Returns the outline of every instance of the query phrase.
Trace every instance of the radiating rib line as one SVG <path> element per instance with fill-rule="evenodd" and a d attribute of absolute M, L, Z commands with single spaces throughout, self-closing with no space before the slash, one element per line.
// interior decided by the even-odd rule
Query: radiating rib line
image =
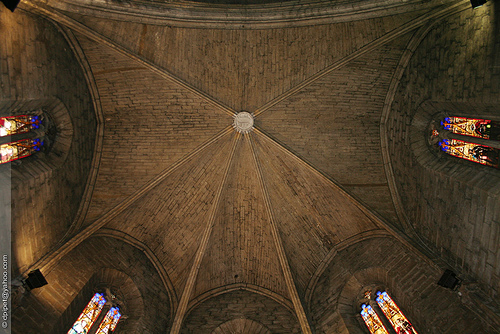
<path fill-rule="evenodd" d="M 279 231 L 275 221 L 269 194 L 263 178 L 262 168 L 261 167 L 256 153 L 254 141 L 251 138 L 251 134 L 246 134 L 245 138 L 250 141 L 254 161 L 263 195 L 266 206 L 266 210 L 268 214 L 272 233 L 281 267 L 293 305 L 303 333 L 310 334 L 312 332 L 295 284 L 293 278 L 290 267 L 283 245 L 282 241 L 279 235 Z"/>
<path fill-rule="evenodd" d="M 233 132 L 232 126 L 228 126 L 218 134 L 172 165 L 131 195 L 126 199 L 114 207 L 84 229 L 70 239 L 61 241 L 54 249 L 32 265 L 25 271 L 25 275 L 34 268 L 38 268 L 48 274 L 59 259 L 68 253 L 91 235 L 125 210 L 137 200 L 150 190 L 156 186 L 168 176 L 190 159 L 221 138 L 226 135 Z"/>
<path fill-rule="evenodd" d="M 401 242 L 413 250 L 418 254 L 426 254 L 426 256 L 422 256 L 422 259 L 430 264 L 434 265 L 430 256 L 426 251 L 426 250 L 416 246 L 409 237 L 403 234 L 394 226 L 385 221 L 385 220 L 367 208 L 345 190 L 335 181 L 331 179 L 328 175 L 314 167 L 309 163 L 292 152 L 261 130 L 255 127 L 253 131 L 263 136 L 263 138 L 269 141 L 279 149 L 288 154 L 301 164 L 328 182 L 340 192 L 348 199 L 379 227 L 385 229 Z"/>
<path fill-rule="evenodd" d="M 284 152 L 292 157 L 299 163 L 304 166 L 308 169 L 315 174 L 328 181 L 332 185 L 336 188 L 355 204 L 364 213 L 369 217 L 373 217 L 377 222 L 381 219 L 374 214 L 355 199 L 345 190 L 344 190 L 340 184 L 333 180 L 325 173 L 314 166 L 285 147 L 280 143 L 266 133 L 261 130 L 257 128 L 254 128 L 254 132 L 258 133 L 275 146 L 280 150 Z"/>
<path fill-rule="evenodd" d="M 228 173 L 232 162 L 240 134 L 238 132 L 233 139 L 233 144 L 224 172 L 223 178 L 216 194 L 210 215 L 197 251 L 185 286 L 176 312 L 172 328 L 170 332 L 172 334 L 177 334 L 180 332 L 182 324 L 192 292 L 201 264 L 203 258 L 212 232 L 221 195 L 227 180 Z"/>
<path fill-rule="evenodd" d="M 441 18 L 463 10 L 462 6 L 470 1 L 461 1 L 444 9 L 435 10 L 434 12 L 425 14 L 411 21 L 401 28 L 396 29 L 373 41 L 362 47 L 358 50 L 341 59 L 305 80 L 301 83 L 285 92 L 259 108 L 254 112 L 254 116 L 257 117 L 277 104 L 302 90 L 324 76 L 344 66 L 350 62 L 371 51 L 419 27 L 429 20 L 435 18 Z"/>
<path fill-rule="evenodd" d="M 123 55 L 124 55 L 140 63 L 162 77 L 171 81 L 185 88 L 223 111 L 232 116 L 237 112 L 218 101 L 214 98 L 184 81 L 168 71 L 145 59 L 135 54 L 106 37 L 98 33 L 77 21 L 52 8 L 42 4 L 37 1 L 20 2 L 20 8 L 27 9 L 31 8 L 32 9 L 39 14 L 60 23 L 69 28 L 93 40 L 109 47 Z"/>

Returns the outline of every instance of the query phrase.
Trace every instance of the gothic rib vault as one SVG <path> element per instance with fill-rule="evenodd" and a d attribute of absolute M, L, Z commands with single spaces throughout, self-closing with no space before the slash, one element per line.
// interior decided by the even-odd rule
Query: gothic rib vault
<path fill-rule="evenodd" d="M 399 82 L 412 55 L 432 28 L 451 17 L 451 22 L 461 15 L 470 19 L 492 16 L 493 6 L 487 7 L 488 14 L 469 14 L 466 1 L 425 2 L 413 1 L 401 8 L 389 1 L 385 9 L 393 15 L 381 15 L 384 7 L 358 1 L 352 8 L 373 8 L 340 16 L 329 13 L 292 22 L 284 13 L 281 21 L 268 18 L 253 23 L 252 10 L 244 11 L 247 27 L 221 22 L 221 29 L 209 16 L 200 18 L 195 4 L 192 17 L 168 17 L 175 14 L 175 4 L 144 3 L 144 18 L 136 12 L 140 2 L 102 4 L 92 9 L 86 1 L 22 2 L 18 12 L 24 22 L 33 22 L 34 50 L 43 49 L 43 38 L 58 34 L 80 70 L 93 105 L 80 113 L 95 113 L 95 143 L 92 163 L 85 157 L 86 190 L 80 192 L 78 209 L 71 207 L 71 216 L 52 229 L 49 221 L 33 230 L 51 230 L 41 239 L 29 227 L 29 217 L 19 218 L 14 231 L 13 247 L 19 274 L 41 267 L 51 284 L 30 296 L 37 301 L 24 307 L 15 317 L 18 325 L 29 317 L 27 310 L 50 304 L 49 318 L 63 328 L 75 311 L 69 306 L 91 281 L 115 275 L 99 273 L 99 269 L 111 267 L 127 272 L 143 295 L 144 304 L 151 303 L 160 310 L 158 325 L 144 315 L 138 321 L 145 332 L 203 332 L 232 326 L 249 326 L 257 332 L 304 333 L 338 331 L 360 332 L 362 328 L 344 316 L 343 302 L 351 301 L 360 282 L 369 284 L 368 277 L 397 291 L 404 306 L 431 328 L 443 326 L 443 319 L 426 319 L 405 300 L 403 284 L 390 277 L 393 271 L 405 279 L 404 267 L 418 268 L 410 294 L 425 300 L 416 287 L 435 281 L 441 269 L 427 257 L 432 253 L 407 217 L 397 191 L 403 176 L 394 159 L 391 125 L 402 123 L 389 113 Z M 258 314 L 267 308 L 279 315 L 278 320 L 249 316 L 249 311 L 217 317 L 231 307 L 231 300 L 241 300 Z M 454 305 L 466 323 L 471 318 L 485 328 L 492 325 L 465 307 Z M 349 261 L 350 255 L 372 253 L 391 262 L 370 267 L 361 256 Z M 232 124 L 242 110 L 253 114 L 253 129 L 248 128 L 248 119 L 235 129 Z M 87 267 L 83 276 L 67 288 L 62 277 L 72 280 L 73 271 L 80 265 Z M 459 298 L 435 287 L 428 294 L 435 300 L 443 294 L 453 304 Z M 336 306 L 330 306 L 322 297 L 322 287 L 331 284 L 330 290 Z M 30 99 L 29 91 L 2 94 L 4 98 Z M 33 248 L 20 250 L 21 241 L 35 239 Z M 2 11 L 4 21 L 15 27 L 17 19 Z M 88 254 L 99 255 L 99 246 L 106 255 L 93 261 Z M 483 279 L 483 271 L 469 272 L 464 273 Z M 385 240 L 386 246 L 374 246 L 373 240 Z M 121 328 L 133 332 L 140 328 L 130 325 Z M 113 265 L 113 253 L 119 258 L 120 266 Z M 59 304 L 50 295 L 68 299 Z M 16 32 L 28 40 L 31 32 Z M 492 290 L 498 277 L 489 277 Z M 32 322 L 18 332 L 28 333 Z M 336 309 L 328 316 L 323 309 Z M 133 266 L 139 270 L 135 282 Z M 141 286 L 140 278 L 152 287 Z M 492 197 L 491 208 L 499 198 Z M 435 261 L 448 261 L 445 255 Z"/>

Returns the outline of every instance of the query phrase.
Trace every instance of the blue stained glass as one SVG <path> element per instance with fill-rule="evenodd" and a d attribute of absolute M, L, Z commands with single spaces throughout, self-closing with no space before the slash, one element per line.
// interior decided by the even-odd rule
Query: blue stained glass
<path fill-rule="evenodd" d="M 389 295 L 385 292 L 378 291 L 376 301 L 380 307 L 384 314 L 390 322 L 397 334 L 417 334 L 416 330 L 415 330 L 411 324 L 403 314 L 395 303 Z"/>
<path fill-rule="evenodd" d="M 99 315 L 106 301 L 103 295 L 104 294 L 96 293 L 86 307 L 72 327 L 67 334 L 87 334 L 89 330 Z"/>
<path fill-rule="evenodd" d="M 446 117 L 441 124 L 445 129 L 457 134 L 474 137 L 477 137 L 485 139 L 500 140 L 500 122 L 484 119 L 479 119 L 463 117 Z"/>
<path fill-rule="evenodd" d="M 500 150 L 492 147 L 454 139 L 444 139 L 439 142 L 440 149 L 449 154 L 456 157 L 486 165 L 497 168 L 499 168 L 500 154 Z"/>
<path fill-rule="evenodd" d="M 41 147 L 44 144 L 38 139 L 27 139 L 9 143 L 0 145 L 0 164 L 9 162 L 26 157 L 32 155 L 36 151 L 40 151 Z"/>
<path fill-rule="evenodd" d="M 41 124 L 41 120 L 39 116 L 27 115 L 21 115 L 19 116 L 0 117 L 0 137 L 8 136 L 28 132 L 33 129 L 38 129 Z"/>
<path fill-rule="evenodd" d="M 121 315 L 118 307 L 112 307 L 107 313 L 105 317 L 99 326 L 98 330 L 97 330 L 96 334 L 108 334 L 112 332 L 113 332 L 121 317 Z"/>
<path fill-rule="evenodd" d="M 368 304 L 363 304 L 362 309 L 360 313 L 363 319 L 371 334 L 388 334 L 387 330 L 386 330 L 377 314 L 374 311 L 372 307 Z"/>

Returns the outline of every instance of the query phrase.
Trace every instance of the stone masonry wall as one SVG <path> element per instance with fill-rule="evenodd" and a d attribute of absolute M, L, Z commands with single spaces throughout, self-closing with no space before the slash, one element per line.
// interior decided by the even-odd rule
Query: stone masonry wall
<path fill-rule="evenodd" d="M 192 310 L 185 319 L 181 333 L 195 333 L 199 334 L 210 333 L 222 324 L 232 319 L 243 318 L 258 322 L 267 328 L 273 333 L 300 333 L 300 326 L 294 314 L 282 305 L 271 299 L 258 294 L 246 291 L 233 291 L 212 298 L 204 302 Z"/>
<path fill-rule="evenodd" d="M 48 282 L 46 286 L 34 290 L 23 298 L 18 307 L 13 313 L 12 323 L 13 333 L 26 334 L 60 332 L 60 323 L 71 324 L 77 319 L 85 304 L 82 298 L 77 307 L 72 303 L 79 295 L 81 291 L 87 289 L 89 280 L 96 274 L 107 268 L 116 270 L 129 277 L 140 294 L 143 304 L 147 305 L 145 313 L 132 329 L 123 324 L 124 332 L 139 333 L 166 333 L 171 316 L 168 297 L 163 284 L 153 265 L 141 251 L 117 239 L 106 237 L 91 237 L 85 241 L 63 258 L 51 272 L 44 274 Z M 137 317 L 133 312 L 133 306 L 129 305 L 132 313 L 126 314 L 132 318 Z M 123 290 L 127 285 L 118 287 Z M 86 296 L 91 295 L 87 290 Z"/>
<path fill-rule="evenodd" d="M 0 89 L 0 111 L 3 116 L 15 112 L 16 103 L 37 100 L 59 99 L 68 111 L 73 127 L 73 136 L 66 160 L 57 169 L 27 176 L 23 181 L 16 178 L 12 179 L 12 237 L 13 273 L 14 277 L 40 258 L 62 238 L 75 217 L 85 188 L 93 154 L 96 128 L 96 120 L 91 99 L 83 73 L 68 44 L 55 26 L 40 17 L 18 10 L 14 13 L 9 12 L 2 6 L 0 10 Z M 18 173 L 25 173 L 24 165 L 40 163 L 35 157 L 29 161 L 20 160 L 11 167 Z M 0 174 L 4 175 L 7 170 L 1 169 Z"/>
<path fill-rule="evenodd" d="M 495 169 L 443 155 L 431 161 L 421 162 L 412 150 L 416 141 L 423 141 L 427 133 L 411 136 L 416 113 L 425 102 L 432 101 L 451 104 L 447 110 L 435 110 L 436 114 L 442 112 L 464 114 L 460 108 L 454 108 L 451 103 L 474 106 L 467 114 L 471 116 L 488 114 L 499 117 L 498 108 L 500 104 L 500 79 L 498 68 L 494 68 L 495 40 L 499 36 L 498 23 L 495 27 L 495 16 L 493 3 L 474 10 L 470 9 L 450 17 L 435 25 L 419 46 L 406 69 L 395 97 L 388 123 L 389 150 L 401 201 L 409 221 L 427 245 L 437 253 L 467 280 L 479 279 L 493 299 L 498 298 L 500 290 L 500 251 L 498 247 L 500 235 L 500 173 Z"/>
<path fill-rule="evenodd" d="M 317 333 L 365 333 L 359 312 L 361 304 L 359 300 L 366 288 L 375 285 L 386 289 L 419 333 L 495 333 L 496 329 L 491 327 L 469 309 L 463 306 L 457 294 L 448 289 L 438 286 L 437 283 L 442 273 L 440 269 L 419 257 L 395 239 L 389 237 L 368 239 L 350 246 L 338 253 L 320 278 L 314 291 L 311 305 L 312 325 Z"/>

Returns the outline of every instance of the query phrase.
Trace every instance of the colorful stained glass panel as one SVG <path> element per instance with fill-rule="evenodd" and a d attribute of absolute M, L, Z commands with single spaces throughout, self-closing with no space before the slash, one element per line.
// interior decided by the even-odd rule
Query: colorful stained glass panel
<path fill-rule="evenodd" d="M 500 122 L 497 122 L 490 120 L 459 117 L 447 117 L 443 119 L 442 125 L 446 131 L 448 130 L 454 133 L 475 137 L 486 139 L 491 139 L 498 140 L 498 134 L 500 134 Z"/>
<path fill-rule="evenodd" d="M 2 137 L 21 133 L 25 133 L 35 129 L 39 128 L 41 124 L 41 120 L 40 116 L 34 115 L 19 115 L 21 116 L 0 117 L 0 137 Z"/>
<path fill-rule="evenodd" d="M 38 151 L 40 151 L 43 144 L 39 139 L 27 139 L 18 141 L 0 145 L 0 155 L 1 159 L 0 164 L 10 162 L 22 158 L 29 156 Z"/>
<path fill-rule="evenodd" d="M 376 301 L 383 312 L 395 330 L 397 334 L 417 334 L 416 330 L 415 330 L 411 324 L 402 313 L 398 307 L 389 295 L 385 292 L 378 291 Z"/>
<path fill-rule="evenodd" d="M 362 304 L 362 309 L 360 313 L 363 319 L 371 334 L 388 334 L 388 333 L 381 320 L 370 305 L 366 304 Z"/>
<path fill-rule="evenodd" d="M 112 333 L 116 327 L 117 324 L 121 317 L 118 307 L 112 307 L 107 313 L 105 317 L 99 326 L 98 330 L 97 330 L 96 334 L 105 334 Z"/>
<path fill-rule="evenodd" d="M 86 307 L 72 327 L 67 334 L 87 334 L 92 325 L 95 321 L 99 315 L 106 301 L 103 295 L 104 294 L 96 293 Z"/>
<path fill-rule="evenodd" d="M 454 139 L 445 139 L 438 143 L 442 150 L 451 155 L 464 159 L 476 162 L 481 164 L 499 168 L 499 164 L 500 150 L 498 149 L 487 146 L 463 141 Z"/>

